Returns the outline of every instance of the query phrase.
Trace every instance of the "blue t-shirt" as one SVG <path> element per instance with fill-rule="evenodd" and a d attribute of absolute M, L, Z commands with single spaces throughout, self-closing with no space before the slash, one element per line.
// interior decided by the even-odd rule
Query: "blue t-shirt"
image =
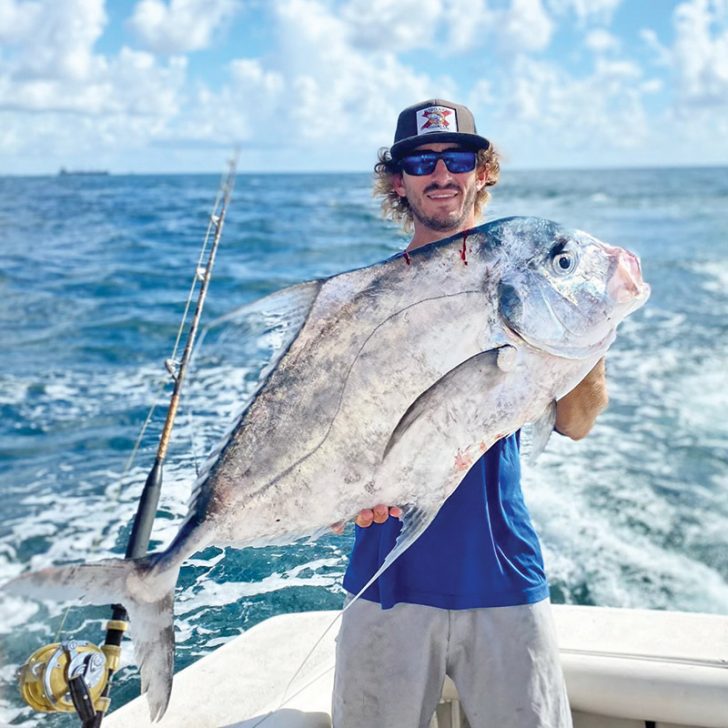
<path fill-rule="evenodd" d="M 520 483 L 519 432 L 497 441 L 472 467 L 423 534 L 362 594 L 363 598 L 380 603 L 383 608 L 389 608 L 400 602 L 413 603 L 448 609 L 463 609 L 506 606 L 533 603 L 546 598 L 549 592 L 539 542 L 524 501 Z M 385 523 L 364 528 L 356 527 L 355 543 L 343 584 L 348 592 L 357 594 L 379 567 L 393 546 L 402 526 L 398 519 L 390 517 Z"/>

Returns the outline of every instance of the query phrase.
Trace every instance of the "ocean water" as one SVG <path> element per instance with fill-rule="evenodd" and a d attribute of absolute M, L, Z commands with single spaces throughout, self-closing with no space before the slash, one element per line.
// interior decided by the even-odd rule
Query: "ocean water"
<path fill-rule="evenodd" d="M 487 209 L 487 219 L 516 214 L 546 216 L 637 252 L 654 293 L 646 306 L 625 322 L 607 360 L 611 404 L 587 439 L 576 443 L 554 436 L 537 464 L 524 466 L 524 490 L 542 540 L 555 602 L 728 613 L 728 168 L 531 172 L 505 170 Z M 215 176 L 169 176 L 0 178 L 0 497 L 0 583 L 28 568 L 123 553 L 138 495 L 153 458 L 170 387 L 162 362 L 170 355 L 218 181 Z M 208 322 L 264 294 L 293 283 L 373 263 L 403 248 L 407 238 L 379 217 L 368 175 L 239 175 L 204 315 Z M 201 552 L 184 567 L 176 597 L 178 670 L 263 619 L 284 612 L 339 607 L 344 599 L 340 584 L 352 538 L 351 527 L 345 534 L 285 547 Z M 253 388 L 273 342 L 218 326 L 211 329 L 197 358 L 174 433 L 152 546 L 168 543 L 183 516 L 195 473 Z M 41 720 L 21 704 L 15 684 L 15 671 L 33 650 L 60 637 L 101 641 L 108 609 L 72 607 L 0 596 L 0 724 L 35 726 Z M 139 694 L 139 683 L 128 640 L 112 694 L 115 708 Z M 160 403 L 134 462 L 128 461 L 147 410 Z M 76 725 L 72 717 L 53 716 L 50 725 Z"/>

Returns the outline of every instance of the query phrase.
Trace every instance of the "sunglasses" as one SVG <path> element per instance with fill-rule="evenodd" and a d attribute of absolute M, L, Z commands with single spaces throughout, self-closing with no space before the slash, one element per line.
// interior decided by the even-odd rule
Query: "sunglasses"
<path fill-rule="evenodd" d="M 402 157 L 399 161 L 400 169 L 412 176 L 425 176 L 433 173 L 439 159 L 443 160 L 448 171 L 454 174 L 470 172 L 475 168 L 477 155 L 474 150 L 450 149 L 441 152 L 429 151 L 414 152 Z"/>

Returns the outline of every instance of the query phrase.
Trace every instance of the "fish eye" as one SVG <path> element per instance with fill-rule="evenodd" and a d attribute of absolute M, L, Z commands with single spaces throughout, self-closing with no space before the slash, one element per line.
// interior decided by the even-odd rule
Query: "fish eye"
<path fill-rule="evenodd" d="M 562 249 L 554 254 L 551 259 L 551 264 L 553 269 L 557 274 L 562 275 L 572 272 L 576 267 L 578 260 L 577 252 L 573 250 L 566 250 Z"/>

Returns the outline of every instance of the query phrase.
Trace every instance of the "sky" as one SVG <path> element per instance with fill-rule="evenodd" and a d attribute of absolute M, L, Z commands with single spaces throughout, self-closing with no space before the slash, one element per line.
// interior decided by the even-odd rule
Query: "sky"
<path fill-rule="evenodd" d="M 0 174 L 54 174 L 60 169 L 107 169 L 114 173 L 220 172 L 234 145 L 241 147 L 241 171 L 365 171 L 371 169 L 378 147 L 391 145 L 398 112 L 408 105 L 434 97 L 469 105 L 480 132 L 492 141 L 509 167 L 527 169 L 702 165 L 728 164 L 728 0 L 0 0 Z"/>

